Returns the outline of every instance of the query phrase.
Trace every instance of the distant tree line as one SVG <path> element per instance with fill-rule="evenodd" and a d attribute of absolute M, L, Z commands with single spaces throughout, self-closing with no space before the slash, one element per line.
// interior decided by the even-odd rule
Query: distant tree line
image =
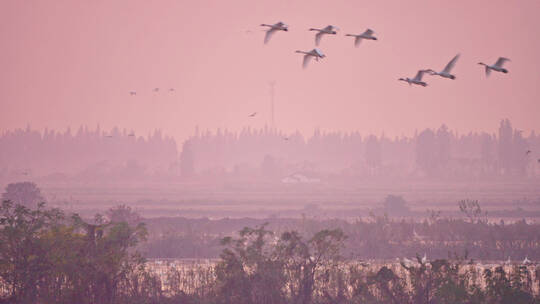
<path fill-rule="evenodd" d="M 362 135 L 358 132 L 323 132 L 317 129 L 311 137 L 305 137 L 297 132 L 291 135 L 284 134 L 274 129 L 266 128 L 259 130 L 247 128 L 238 133 L 220 129 L 215 132 L 198 132 L 184 143 L 181 154 L 182 172 L 185 176 L 192 176 L 196 173 L 202 176 L 213 177 L 223 176 L 227 171 L 229 175 L 239 177 L 246 176 L 274 179 L 296 172 L 302 172 L 314 174 L 336 173 L 353 178 L 372 177 L 376 176 L 387 177 L 472 178 L 492 178 L 498 176 L 515 177 L 536 176 L 540 175 L 540 137 L 533 132 L 526 136 L 520 131 L 513 128 L 510 122 L 508 119 L 501 121 L 498 134 L 491 134 L 487 132 L 459 134 L 444 125 L 437 129 L 426 129 L 418 132 L 412 137 L 399 137 L 391 138 L 384 135 Z"/>
<path fill-rule="evenodd" d="M 520 178 L 540 176 L 540 136 L 532 132 L 526 135 L 513 127 L 508 119 L 501 121 L 497 135 L 485 132 L 460 134 L 443 125 L 437 129 L 427 129 L 417 132 L 411 137 L 404 136 L 391 138 L 384 135 L 363 135 L 358 132 L 324 132 L 317 130 L 309 137 L 299 133 L 285 134 L 271 128 L 256 129 L 246 128 L 239 132 L 218 129 L 215 133 L 198 131 L 178 148 L 174 138 L 163 136 L 159 130 L 143 138 L 127 130 L 114 129 L 107 131 L 82 127 L 73 133 L 69 128 L 65 133 L 46 130 L 42 133 L 28 129 L 3 132 L 0 136 L 0 179 L 10 180 L 37 176 L 55 180 L 110 181 L 130 182 L 150 179 L 209 182 L 226 180 L 235 181 L 279 181 L 286 176 L 300 172 L 309 177 L 317 176 L 352 179 L 381 177 L 408 178 L 435 178 L 454 179 L 479 178 L 488 179 L 504 177 Z"/>
<path fill-rule="evenodd" d="M 178 170 L 178 157 L 177 144 L 173 138 L 165 136 L 158 130 L 146 136 L 140 136 L 131 131 L 114 128 L 110 130 L 103 130 L 98 126 L 95 130 L 91 130 L 86 127 L 80 127 L 75 133 L 68 129 L 64 132 L 59 132 L 47 129 L 42 133 L 29 128 L 3 132 L 0 137 L 0 178 L 11 180 L 16 179 L 25 179 L 31 177 L 46 177 L 52 180 L 57 179 L 95 181 L 116 179 L 120 178 L 124 181 L 144 179 L 157 174 L 168 176 L 175 175 Z"/>

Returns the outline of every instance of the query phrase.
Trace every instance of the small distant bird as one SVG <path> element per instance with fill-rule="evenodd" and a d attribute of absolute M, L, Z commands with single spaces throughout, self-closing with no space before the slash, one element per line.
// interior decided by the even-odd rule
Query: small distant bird
<path fill-rule="evenodd" d="M 315 35 L 315 42 L 316 46 L 318 46 L 323 35 L 329 34 L 331 35 L 335 35 L 337 34 L 337 30 L 339 30 L 336 26 L 330 25 L 329 25 L 322 29 L 312 28 L 310 28 L 309 31 L 315 31 L 319 32 Z"/>
<path fill-rule="evenodd" d="M 322 52 L 320 49 L 316 48 L 308 52 L 297 50 L 296 53 L 300 53 L 304 54 L 303 61 L 303 65 L 302 63 L 303 68 L 306 68 L 309 63 L 311 59 L 311 58 L 315 58 L 316 61 L 319 61 L 318 60 L 326 57 Z"/>
<path fill-rule="evenodd" d="M 25 171 L 26 172 L 22 172 L 21 174 L 27 176 L 29 173 Z"/>
<path fill-rule="evenodd" d="M 502 67 L 503 65 L 506 61 L 510 61 L 510 59 L 502 57 L 499 57 L 499 58 L 495 64 L 493 65 L 488 65 L 484 63 L 480 62 L 477 64 L 485 66 L 485 71 L 486 77 L 489 77 L 491 70 L 493 70 L 497 72 L 508 73 L 508 70 Z"/>
<path fill-rule="evenodd" d="M 527 150 L 526 153 L 526 155 L 529 155 L 532 151 L 531 150 Z"/>
<path fill-rule="evenodd" d="M 282 138 L 286 141 L 288 141 L 290 139 L 287 137 Z"/>
<path fill-rule="evenodd" d="M 377 40 L 377 39 L 374 35 L 373 37 L 374 31 L 370 29 L 367 29 L 364 33 L 356 35 L 354 34 L 347 34 L 344 36 L 348 36 L 355 37 L 355 42 L 354 40 L 355 47 L 357 47 L 359 46 L 362 39 Z"/>
<path fill-rule="evenodd" d="M 425 253 L 421 260 L 422 264 L 426 264 L 424 263 L 428 262 L 426 253 Z"/>
<path fill-rule="evenodd" d="M 247 117 L 255 117 L 257 114 L 257 112 L 254 112 Z"/>
<path fill-rule="evenodd" d="M 170 88 L 169 91 L 172 92 L 176 90 L 174 88 Z"/>
<path fill-rule="evenodd" d="M 436 71 L 429 69 L 425 71 L 431 74 L 429 75 L 437 75 L 442 77 L 447 78 L 454 80 L 456 77 L 450 73 L 456 62 L 459 58 L 460 54 L 457 54 L 445 67 L 442 72 L 434 72 Z"/>
<path fill-rule="evenodd" d="M 540 157 L 538 160 L 538 163 L 540 163 Z"/>
<path fill-rule="evenodd" d="M 261 24 L 260 26 L 266 27 L 270 27 L 269 28 L 266 32 L 264 40 L 264 43 L 267 44 L 275 32 L 280 31 L 288 31 L 288 26 L 284 23 L 280 21 L 272 25 L 270 24 Z"/>
<path fill-rule="evenodd" d="M 415 240 L 419 240 L 420 241 L 426 239 L 426 237 L 424 236 L 419 235 L 413 227 L 413 237 Z"/>
<path fill-rule="evenodd" d="M 159 88 L 154 88 L 153 91 L 155 92 L 159 92 Z"/>
<path fill-rule="evenodd" d="M 128 133 L 128 136 L 133 137 L 136 135 L 134 133 L 130 133 L 129 135 Z"/>
<path fill-rule="evenodd" d="M 131 91 L 128 93 L 132 96 L 136 95 L 137 93 L 135 91 Z"/>
<path fill-rule="evenodd" d="M 409 85 L 413 84 L 420 85 L 424 87 L 428 86 L 427 85 L 427 83 L 422 81 L 423 74 L 427 71 L 423 70 L 419 70 L 415 77 L 412 79 L 408 78 L 399 78 L 398 80 L 407 82 Z"/>

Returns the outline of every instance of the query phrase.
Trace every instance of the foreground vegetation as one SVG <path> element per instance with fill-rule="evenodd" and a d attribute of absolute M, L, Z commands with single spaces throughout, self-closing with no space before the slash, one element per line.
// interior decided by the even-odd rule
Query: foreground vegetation
<path fill-rule="evenodd" d="M 139 242 L 144 241 L 147 233 L 144 224 L 124 208 L 118 208 L 107 217 L 96 216 L 93 224 L 88 224 L 76 215 L 68 216 L 58 209 L 47 209 L 43 203 L 33 210 L 4 200 L 0 209 L 0 257 L 1 303 L 256 303 L 491 303 L 539 303 L 540 268 L 521 266 L 487 268 L 480 273 L 482 280 L 475 278 L 478 273 L 465 255 L 428 261 L 418 257 L 416 261 L 404 261 L 396 267 L 383 266 L 375 270 L 362 263 L 354 263 L 343 258 L 343 249 L 348 239 L 342 229 L 325 229 L 309 234 L 301 234 L 295 231 L 284 231 L 276 235 L 264 225 L 243 229 L 233 237 L 222 238 L 224 248 L 216 265 L 209 268 L 200 268 L 186 272 L 171 267 L 163 280 L 146 266 L 144 258 L 134 250 Z"/>

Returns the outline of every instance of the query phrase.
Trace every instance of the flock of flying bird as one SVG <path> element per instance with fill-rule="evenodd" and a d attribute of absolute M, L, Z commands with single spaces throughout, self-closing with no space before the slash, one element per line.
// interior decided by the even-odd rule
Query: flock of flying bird
<path fill-rule="evenodd" d="M 442 71 L 438 72 L 431 69 L 425 69 L 419 70 L 414 78 L 400 78 L 397 80 L 406 82 L 410 85 L 419 85 L 424 87 L 428 84 L 422 80 L 424 74 L 427 73 L 454 80 L 456 76 L 450 73 L 460 55 L 458 54 L 448 63 Z M 313 57 L 317 61 L 326 57 L 326 55 L 317 47 L 309 51 L 296 50 L 296 53 L 304 54 L 302 67 L 305 69 Z M 281 31 L 287 32 L 289 30 L 288 25 L 280 21 L 274 24 L 260 24 L 264 27 L 268 27 L 264 39 L 265 44 L 269 42 L 271 38 L 276 32 Z M 326 35 L 336 35 L 339 28 L 333 25 L 329 25 L 321 29 L 315 28 L 311 28 L 308 30 L 317 32 L 315 36 L 315 45 L 319 46 L 322 37 Z M 480 62 L 477 64 L 485 66 L 486 77 L 490 75 L 491 71 L 506 73 L 508 73 L 507 69 L 503 68 L 504 63 L 509 60 L 508 58 L 500 57 L 495 64 L 490 65 Z M 362 40 L 379 40 L 374 35 L 374 30 L 368 29 L 360 34 L 347 34 L 344 36 L 355 37 L 354 43 L 355 47 L 359 46 Z"/>

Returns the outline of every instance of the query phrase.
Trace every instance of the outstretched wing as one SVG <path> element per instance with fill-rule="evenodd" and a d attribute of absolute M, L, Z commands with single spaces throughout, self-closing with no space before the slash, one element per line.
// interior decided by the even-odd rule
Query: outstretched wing
<path fill-rule="evenodd" d="M 452 69 L 459 58 L 460 54 L 457 54 L 446 66 L 443 71 L 443 73 L 450 73 L 451 69 Z"/>
<path fill-rule="evenodd" d="M 304 55 L 302 67 L 305 68 L 306 68 L 311 60 L 311 57 L 313 56 L 309 55 Z"/>
<path fill-rule="evenodd" d="M 355 39 L 355 43 L 354 41 L 355 47 L 358 47 L 360 45 L 362 38 L 360 36 L 356 36 Z"/>
<path fill-rule="evenodd" d="M 274 28 L 270 28 L 270 29 L 266 31 L 265 37 L 264 39 L 264 43 L 267 44 L 273 35 L 277 30 Z"/>
<path fill-rule="evenodd" d="M 490 66 L 485 66 L 485 71 L 486 77 L 489 77 L 491 70 L 489 67 Z"/>
<path fill-rule="evenodd" d="M 331 32 L 334 28 L 332 25 L 329 25 L 324 28 L 323 27 L 323 31 Z"/>
<path fill-rule="evenodd" d="M 502 57 L 499 57 L 499 58 L 495 64 L 495 66 L 500 68 L 500 67 L 504 66 L 503 65 L 506 61 L 510 61 L 510 59 Z"/>
<path fill-rule="evenodd" d="M 322 32 L 318 32 L 315 36 L 315 43 L 317 47 L 320 43 L 321 37 L 322 37 L 324 33 Z"/>
<path fill-rule="evenodd" d="M 369 29 L 368 29 L 361 35 L 367 36 L 371 36 L 374 32 L 373 30 Z"/>
<path fill-rule="evenodd" d="M 419 70 L 417 74 L 416 75 L 413 80 L 416 81 L 421 81 L 422 78 L 425 71 L 423 70 Z"/>

